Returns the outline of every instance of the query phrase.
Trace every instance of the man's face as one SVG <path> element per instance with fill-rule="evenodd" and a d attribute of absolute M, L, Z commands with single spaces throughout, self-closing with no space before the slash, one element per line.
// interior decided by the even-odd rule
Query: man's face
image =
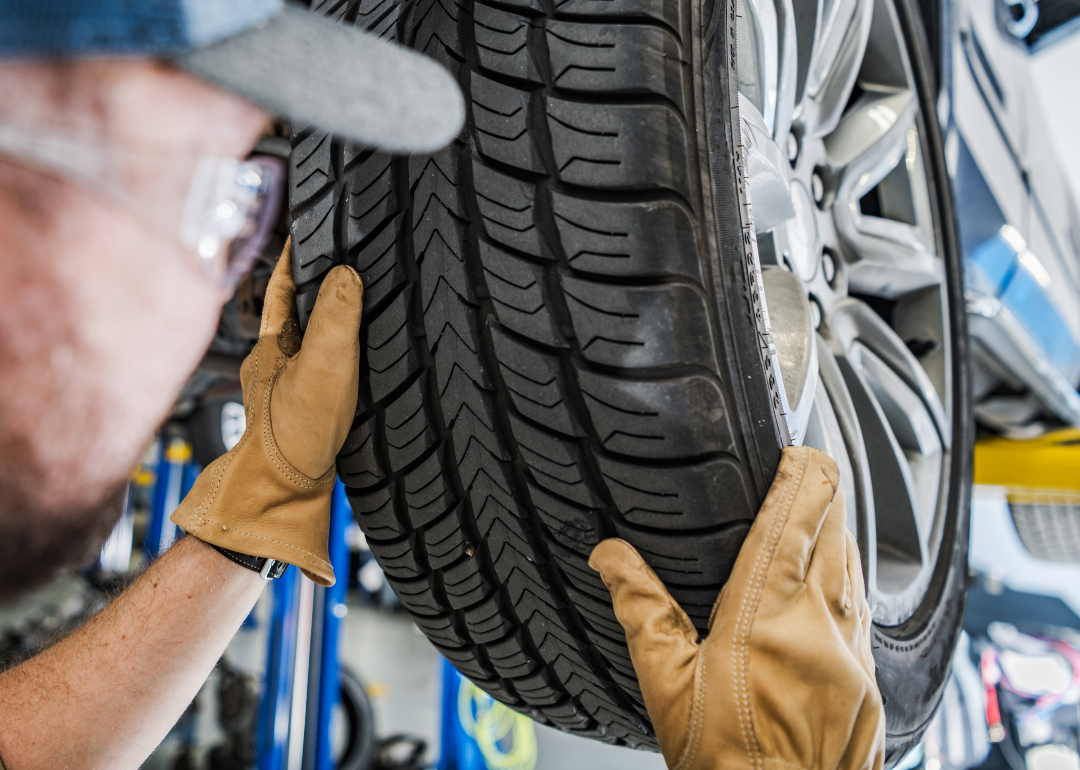
<path fill-rule="evenodd" d="M 16 589 L 53 573 L 58 566 L 87 557 L 108 533 L 118 514 L 117 492 L 211 340 L 225 295 L 178 239 L 107 196 L 0 154 L 0 591 Z M 0 65 L 0 119 L 83 135 L 111 146 L 182 156 L 245 157 L 268 122 L 266 113 L 235 96 L 159 63 L 132 60 Z M 154 173 L 134 173 L 132 194 L 152 199 L 161 197 Z"/>

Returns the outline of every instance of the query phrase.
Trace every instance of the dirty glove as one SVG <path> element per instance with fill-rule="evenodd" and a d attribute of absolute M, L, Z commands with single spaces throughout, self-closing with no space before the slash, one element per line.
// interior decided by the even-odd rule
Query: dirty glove
<path fill-rule="evenodd" d="M 319 585 L 333 585 L 335 580 L 328 554 L 331 497 L 335 476 L 334 458 L 343 444 L 355 412 L 358 391 L 359 349 L 358 336 L 363 290 L 359 275 L 349 267 L 339 266 L 330 271 L 323 282 L 303 340 L 297 316 L 288 242 L 267 288 L 259 341 L 242 365 L 241 377 L 246 415 L 246 431 L 233 449 L 206 468 L 171 518 L 182 529 L 206 542 L 248 555 L 271 558 L 295 565 Z"/>
<path fill-rule="evenodd" d="M 612 596 L 617 617 L 626 630 L 629 650 L 665 761 L 671 770 L 787 770 L 880 769 L 883 764 L 885 719 L 870 647 L 871 620 L 856 543 L 845 527 L 844 503 L 835 463 L 823 452 L 806 448 L 785 448 L 776 477 L 710 617 L 708 638 L 700 642 L 691 621 L 633 547 L 619 539 L 604 540 L 594 549 L 589 564 L 600 573 Z"/>

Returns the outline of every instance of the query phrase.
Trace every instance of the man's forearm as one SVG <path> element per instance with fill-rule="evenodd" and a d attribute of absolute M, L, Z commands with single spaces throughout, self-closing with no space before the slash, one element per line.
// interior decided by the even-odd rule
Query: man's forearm
<path fill-rule="evenodd" d="M 8 770 L 32 770 L 38 768 L 103 768 L 121 770 L 138 768 L 182 715 L 266 585 L 255 572 L 235 564 L 194 537 L 184 537 L 112 603 L 65 640 L 24 663 L 0 675 L 0 755 Z"/>

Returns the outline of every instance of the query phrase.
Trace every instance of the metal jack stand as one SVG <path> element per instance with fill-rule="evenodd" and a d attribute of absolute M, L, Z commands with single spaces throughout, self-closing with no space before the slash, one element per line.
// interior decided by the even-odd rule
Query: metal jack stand
<path fill-rule="evenodd" d="M 156 470 L 156 480 L 144 548 L 148 559 L 154 559 L 174 543 L 178 535 L 178 528 L 168 519 L 185 495 L 189 492 L 201 470 L 197 463 L 192 462 L 192 446 L 181 437 L 174 436 L 161 438 L 160 458 Z"/>
<path fill-rule="evenodd" d="M 339 581 L 330 589 L 317 586 L 296 569 L 290 569 L 272 585 L 272 613 L 269 625 L 267 675 L 260 706 L 257 736 L 257 770 L 333 770 L 335 764 L 330 743 L 330 720 L 340 697 L 338 647 L 341 620 L 345 615 L 345 597 L 348 583 L 349 555 L 344 535 L 353 515 L 342 485 L 339 480 L 335 485 L 332 498 L 330 537 L 330 559 Z"/>

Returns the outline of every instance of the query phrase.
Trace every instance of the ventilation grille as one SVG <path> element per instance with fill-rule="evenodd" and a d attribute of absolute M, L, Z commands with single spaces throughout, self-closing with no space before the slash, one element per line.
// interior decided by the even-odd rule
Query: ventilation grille
<path fill-rule="evenodd" d="M 1031 491 L 1009 495 L 1010 508 L 1017 531 L 1026 549 L 1036 558 L 1055 562 L 1080 564 L 1080 492 L 1060 490 L 1043 491 Z"/>

